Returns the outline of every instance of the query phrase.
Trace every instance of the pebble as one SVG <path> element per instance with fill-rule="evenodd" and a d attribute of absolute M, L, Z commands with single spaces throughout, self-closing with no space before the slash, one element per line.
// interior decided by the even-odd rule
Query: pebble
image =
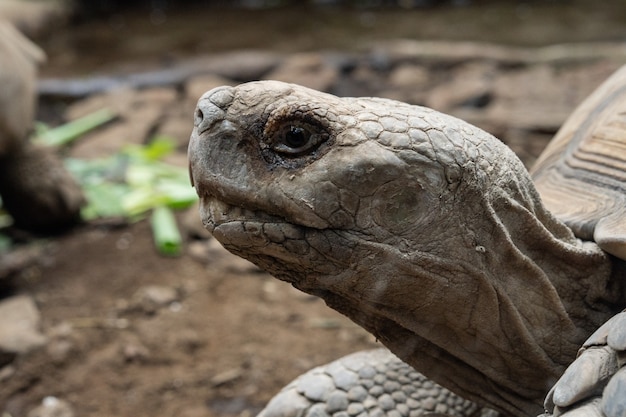
<path fill-rule="evenodd" d="M 178 291 L 174 288 L 166 286 L 156 285 L 148 285 L 138 289 L 133 296 L 131 304 L 133 307 L 138 308 L 149 314 L 151 314 L 164 307 L 168 306 L 179 299 Z"/>
<path fill-rule="evenodd" d="M 32 297 L 24 295 L 19 295 L 0 300 L 0 366 L 10 362 L 15 355 L 21 354 L 25 354 L 46 344 L 47 338 L 40 332 L 40 314 Z"/>
<path fill-rule="evenodd" d="M 74 417 L 75 414 L 70 404 L 66 401 L 52 396 L 48 396 L 43 399 L 41 405 L 35 408 L 28 413 L 26 417 Z"/>

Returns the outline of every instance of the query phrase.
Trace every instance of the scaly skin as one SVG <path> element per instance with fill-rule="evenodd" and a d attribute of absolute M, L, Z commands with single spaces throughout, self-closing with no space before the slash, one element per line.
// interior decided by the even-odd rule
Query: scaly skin
<path fill-rule="evenodd" d="M 429 109 L 388 100 L 367 98 L 339 98 L 290 84 L 268 81 L 218 88 L 206 93 L 198 102 L 189 153 L 192 180 L 200 196 L 202 222 L 226 248 L 306 292 L 322 297 L 328 304 L 371 332 L 399 357 L 440 384 L 473 401 L 513 415 L 535 415 L 543 411 L 543 396 L 575 356 L 580 343 L 624 304 L 624 294 L 619 278 L 624 266 L 607 255 L 592 242 L 582 242 L 544 208 L 525 168 L 513 153 L 494 137 L 464 122 Z"/>
<path fill-rule="evenodd" d="M 350 354 L 323 366 L 315 368 L 300 376 L 283 388 L 256 417 L 329 417 L 352 416 L 369 417 L 400 416 L 413 417 L 433 413 L 455 417 L 470 417 L 489 416 L 494 414 L 479 409 L 477 405 L 458 396 L 429 380 L 385 349 L 377 349 Z"/>

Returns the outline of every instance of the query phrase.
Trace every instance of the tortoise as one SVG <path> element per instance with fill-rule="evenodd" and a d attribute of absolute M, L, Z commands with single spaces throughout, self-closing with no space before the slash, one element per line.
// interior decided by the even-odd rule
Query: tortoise
<path fill-rule="evenodd" d="M 45 146 L 33 144 L 28 138 L 33 126 L 33 121 L 36 104 L 36 75 L 37 66 L 44 58 L 43 51 L 25 37 L 8 22 L 0 21 L 0 83 L 2 87 L 0 94 L 0 194 L 4 208 L 12 215 L 16 226 L 31 231 L 47 233 L 59 231 L 79 220 L 80 210 L 84 202 L 82 191 L 75 180 L 66 170 L 54 150 Z"/>
<path fill-rule="evenodd" d="M 626 405 L 626 372 L 621 368 L 626 344 L 626 313 L 620 313 L 626 303 L 626 220 L 626 137 L 623 116 L 626 105 L 626 66 L 611 77 L 571 115 L 529 173 L 512 151 L 495 137 L 459 119 L 422 107 L 380 98 L 344 98 L 277 81 L 260 81 L 209 90 L 198 100 L 189 147 L 190 178 L 200 198 L 200 213 L 204 226 L 227 249 L 301 290 L 320 297 L 330 306 L 366 329 L 403 361 L 460 396 L 508 415 L 523 416 L 574 410 L 589 414 L 623 415 Z"/>

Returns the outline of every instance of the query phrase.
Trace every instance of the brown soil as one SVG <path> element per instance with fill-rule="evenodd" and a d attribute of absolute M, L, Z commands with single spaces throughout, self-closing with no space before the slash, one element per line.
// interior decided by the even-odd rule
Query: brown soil
<path fill-rule="evenodd" d="M 55 241 L 50 247 L 45 266 L 28 269 L 17 282 L 15 291 L 34 295 L 43 318 L 43 327 L 50 339 L 47 347 L 17 360 L 12 366 L 13 375 L 2 381 L 0 408 L 12 416 L 24 416 L 48 395 L 69 401 L 77 415 L 86 416 L 220 416 L 253 414 L 282 386 L 294 377 L 313 366 L 375 344 L 370 336 L 311 297 L 299 295 L 289 286 L 275 280 L 244 261 L 209 243 L 208 264 L 199 263 L 188 254 L 175 258 L 160 257 L 154 250 L 148 224 L 144 221 L 125 228 L 83 227 Z M 177 300 L 159 308 L 142 301 L 137 292 L 154 285 L 177 289 Z M 192 242 L 192 247 L 207 246 L 202 242 Z"/>

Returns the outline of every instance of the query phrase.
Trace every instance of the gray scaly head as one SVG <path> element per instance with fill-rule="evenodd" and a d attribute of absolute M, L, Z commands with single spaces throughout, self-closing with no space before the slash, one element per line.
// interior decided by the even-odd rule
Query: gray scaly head
<path fill-rule="evenodd" d="M 374 98 L 341 98 L 273 80 L 214 89 L 199 99 L 189 151 L 191 177 L 201 199 L 201 216 L 206 227 L 228 249 L 304 291 L 320 296 L 331 306 L 367 329 L 402 359 L 436 381 L 467 398 L 517 416 L 541 413 L 543 397 L 573 357 L 582 341 L 615 312 L 615 304 L 624 299 L 609 257 L 596 244 L 579 240 L 544 208 L 527 172 L 515 155 L 494 137 L 462 121 L 426 108 Z"/>

